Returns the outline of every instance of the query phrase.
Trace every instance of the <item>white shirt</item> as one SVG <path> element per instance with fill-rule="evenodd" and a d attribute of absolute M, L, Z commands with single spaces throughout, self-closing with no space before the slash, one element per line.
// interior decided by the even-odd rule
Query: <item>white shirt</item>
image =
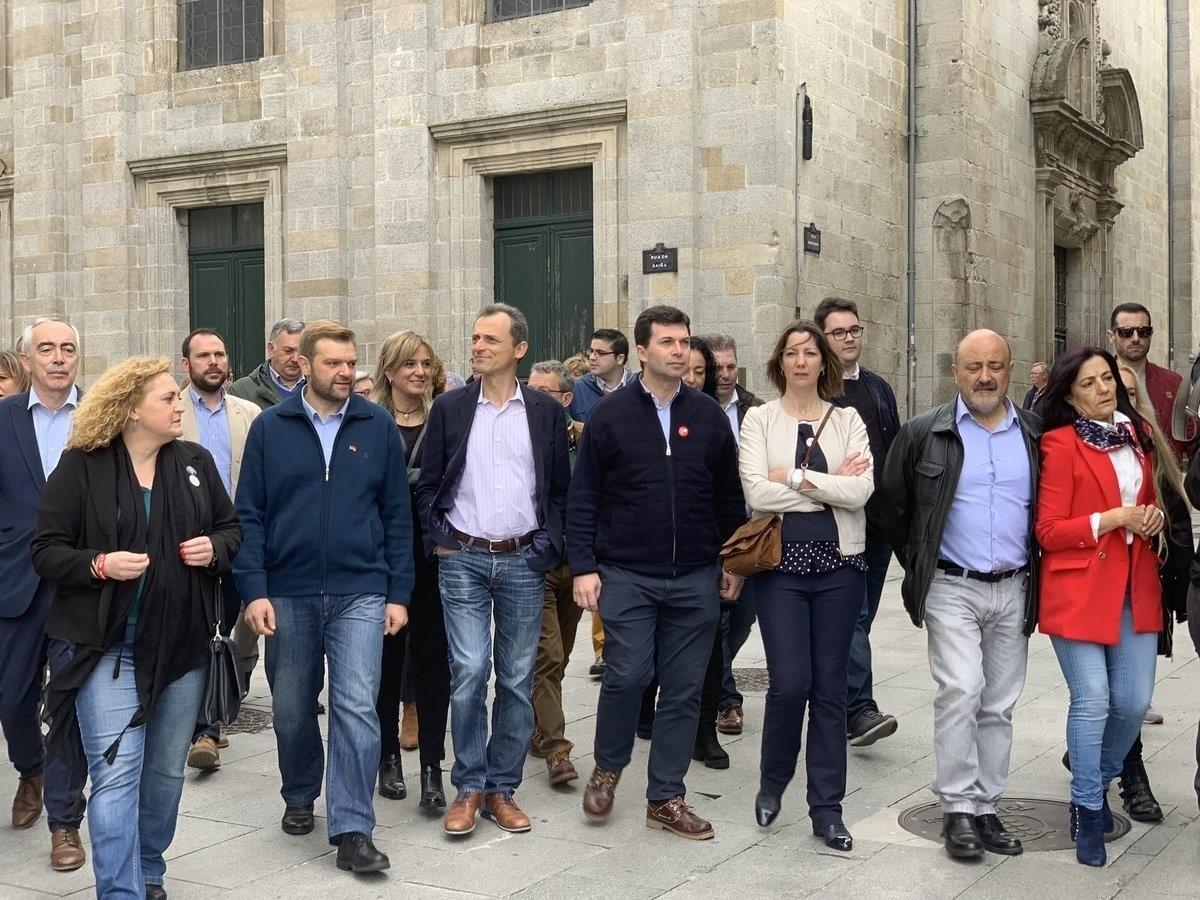
<path fill-rule="evenodd" d="M 740 424 L 738 420 L 738 389 L 735 385 L 730 401 L 726 404 L 722 405 L 730 424 L 736 444 L 740 445 Z"/>
<path fill-rule="evenodd" d="M 1127 445 L 1107 454 L 1117 477 L 1122 506 L 1129 507 L 1135 506 L 1141 491 L 1143 480 L 1143 473 L 1141 463 L 1134 449 Z M 1115 411 L 1114 416 L 1114 427 L 1102 422 L 1096 423 L 1111 430 L 1122 423 L 1131 423 L 1130 419 L 1120 411 Z M 1094 539 L 1098 541 L 1101 512 L 1096 512 L 1089 516 Z M 1125 528 L 1126 544 L 1132 544 L 1134 536 L 1130 530 Z"/>
<path fill-rule="evenodd" d="M 448 522 L 462 533 L 490 540 L 504 540 L 519 537 L 537 529 L 538 524 L 535 499 L 536 477 L 531 439 L 524 396 L 518 383 L 514 395 L 498 409 L 480 392 L 468 441 L 465 463 L 452 508 L 447 514 Z"/>

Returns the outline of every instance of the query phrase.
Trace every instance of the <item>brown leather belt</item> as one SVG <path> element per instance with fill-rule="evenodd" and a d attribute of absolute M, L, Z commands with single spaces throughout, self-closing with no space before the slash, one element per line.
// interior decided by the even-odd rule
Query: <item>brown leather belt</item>
<path fill-rule="evenodd" d="M 513 552 L 532 543 L 535 532 L 530 532 L 519 537 L 500 540 L 492 540 L 473 536 L 452 527 L 449 533 L 465 546 L 491 553 L 504 553 Z"/>

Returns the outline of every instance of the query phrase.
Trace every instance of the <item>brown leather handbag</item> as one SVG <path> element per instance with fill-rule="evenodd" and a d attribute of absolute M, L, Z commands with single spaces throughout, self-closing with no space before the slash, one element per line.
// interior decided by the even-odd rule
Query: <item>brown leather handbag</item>
<path fill-rule="evenodd" d="M 743 577 L 749 577 L 764 571 L 772 571 L 780 564 L 782 552 L 781 530 L 782 520 L 779 513 L 755 518 L 743 525 L 724 543 L 719 552 L 722 568 L 731 574 Z M 801 470 L 807 470 L 814 449 L 834 407 L 830 406 L 821 421 L 800 465 Z"/>

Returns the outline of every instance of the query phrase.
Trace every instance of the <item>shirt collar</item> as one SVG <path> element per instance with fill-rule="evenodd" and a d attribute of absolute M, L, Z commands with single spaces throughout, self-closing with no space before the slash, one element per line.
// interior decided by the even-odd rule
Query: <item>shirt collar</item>
<path fill-rule="evenodd" d="M 510 402 L 517 402 L 525 406 L 525 398 L 519 381 L 517 381 L 515 394 L 509 400 L 505 401 L 505 405 Z M 485 398 L 481 383 L 479 394 L 477 400 L 477 405 L 483 405 L 490 402 Z"/>
<path fill-rule="evenodd" d="M 195 407 L 204 409 L 205 411 L 214 412 L 208 408 L 203 398 L 195 388 L 193 384 L 189 389 Z M 225 407 L 226 391 L 222 388 L 220 394 L 220 403 L 218 404 L 217 411 L 221 410 Z"/>
<path fill-rule="evenodd" d="M 291 388 L 288 388 L 280 376 L 268 362 L 268 371 L 270 376 L 275 383 L 286 391 L 293 391 L 305 384 L 306 380 L 303 375 L 299 378 Z"/>
<path fill-rule="evenodd" d="M 735 384 L 730 400 L 726 403 L 721 404 L 723 410 L 727 411 L 738 403 L 739 397 L 738 388 Z"/>
<path fill-rule="evenodd" d="M 302 404 L 307 416 L 311 419 L 315 418 L 318 422 L 325 423 L 331 421 L 344 415 L 350 402 L 349 396 L 342 406 L 342 407 L 327 418 L 323 419 L 317 411 L 309 404 L 303 391 L 300 394 Z"/>
<path fill-rule="evenodd" d="M 861 363 L 856 363 L 852 372 L 847 370 L 843 372 L 843 380 L 859 380 L 861 373 Z"/>
<path fill-rule="evenodd" d="M 63 406 L 74 408 L 78 405 L 78 398 L 79 394 L 77 385 L 73 385 Z M 49 412 L 48 408 L 42 403 L 35 390 L 31 387 L 29 391 L 29 400 L 27 408 L 31 410 L 36 406 L 40 406 Z"/>
<path fill-rule="evenodd" d="M 1113 416 L 1113 420 L 1112 424 L 1097 420 L 1091 420 L 1096 424 L 1111 431 L 1117 430 L 1121 425 L 1127 423 L 1132 425 L 1132 420 L 1125 414 L 1119 410 L 1115 410 Z"/>
<path fill-rule="evenodd" d="M 650 397 L 657 409 L 664 409 L 669 407 L 679 395 L 682 389 L 683 383 L 680 381 L 674 393 L 670 396 L 665 404 L 660 406 L 657 398 L 646 386 L 643 380 L 639 375 L 638 382 L 644 392 Z"/>
<path fill-rule="evenodd" d="M 994 431 L 1000 431 L 1004 430 L 1011 426 L 1017 419 L 1016 407 L 1006 397 L 1004 401 L 1006 409 L 1006 416 L 1001 426 Z M 955 416 L 955 421 L 960 424 L 964 418 L 970 418 L 978 423 L 974 418 L 970 411 L 966 406 L 961 394 L 959 394 L 956 401 Z"/>

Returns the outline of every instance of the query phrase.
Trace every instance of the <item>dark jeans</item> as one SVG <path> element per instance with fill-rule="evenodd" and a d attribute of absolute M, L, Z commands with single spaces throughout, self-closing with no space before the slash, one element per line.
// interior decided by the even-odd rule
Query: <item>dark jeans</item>
<path fill-rule="evenodd" d="M 379 722 L 381 758 L 400 754 L 400 734 L 399 717 L 408 638 L 408 633 L 405 629 L 394 635 L 384 635 L 382 649 L 379 690 L 376 702 L 376 712 Z"/>
<path fill-rule="evenodd" d="M 738 601 L 734 604 L 722 607 L 720 630 L 723 655 L 722 680 L 719 703 L 719 708 L 723 710 L 733 706 L 742 706 L 743 698 L 737 689 L 732 670 L 734 660 L 750 634 L 756 619 L 755 578 L 750 578 L 745 581 Z"/>
<path fill-rule="evenodd" d="M 846 782 L 847 748 L 845 733 L 846 673 L 850 644 L 861 605 L 864 575 L 849 565 L 830 574 L 807 576 L 770 572 L 758 575 L 757 602 L 770 682 L 764 715 L 760 771 L 762 792 L 780 796 L 794 776 L 801 745 L 806 707 L 808 714 L 808 742 L 806 757 L 808 810 L 814 825 L 822 826 L 841 821 Z"/>
<path fill-rule="evenodd" d="M 649 760 L 647 799 L 656 803 L 686 794 L 683 779 L 690 763 L 699 715 L 701 686 L 712 652 L 719 618 L 718 567 L 714 564 L 676 578 L 650 578 L 613 566 L 600 566 L 602 585 L 600 608 L 604 623 L 607 670 L 601 685 L 596 724 L 595 765 L 620 773 L 630 762 L 642 697 L 657 668 L 660 688 Z"/>
<path fill-rule="evenodd" d="M 71 660 L 71 645 L 45 636 L 44 627 L 53 594 L 52 586 L 45 583 L 21 617 L 0 618 L 0 725 L 6 740 L 9 759 L 21 778 L 44 774 L 43 793 L 48 825 L 51 831 L 64 827 L 79 827 L 84 814 L 85 802 L 83 791 L 87 775 L 85 765 L 73 772 L 59 760 L 46 758 L 40 721 L 38 717 L 43 674 L 48 663 L 52 677 Z M 84 759 L 81 750 L 77 758 Z"/>
<path fill-rule="evenodd" d="M 870 630 L 877 613 L 892 554 L 891 546 L 883 540 L 868 538 L 865 551 L 868 567 L 865 579 L 865 597 L 856 625 L 851 645 L 848 667 L 847 717 L 850 722 L 867 710 L 877 710 L 873 695 L 872 653 L 870 643 Z"/>

